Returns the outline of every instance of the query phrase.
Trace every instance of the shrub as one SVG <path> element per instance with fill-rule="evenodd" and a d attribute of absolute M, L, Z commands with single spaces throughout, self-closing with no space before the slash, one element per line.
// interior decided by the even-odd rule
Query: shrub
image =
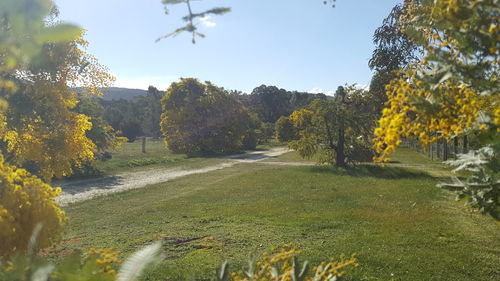
<path fill-rule="evenodd" d="M 0 155 L 0 258 L 7 259 L 17 252 L 25 252 L 28 246 L 30 238 L 37 224 L 41 223 L 42 227 L 39 236 L 37 246 L 38 249 L 50 246 L 59 239 L 59 234 L 66 219 L 65 215 L 54 199 L 60 192 L 60 188 L 53 188 L 38 178 L 32 175 L 23 169 L 18 169 L 5 163 L 2 156 Z"/>

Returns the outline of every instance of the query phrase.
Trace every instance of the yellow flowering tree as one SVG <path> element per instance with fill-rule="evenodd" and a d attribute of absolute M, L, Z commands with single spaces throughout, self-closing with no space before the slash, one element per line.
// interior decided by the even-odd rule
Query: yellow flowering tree
<path fill-rule="evenodd" d="M 53 199 L 61 191 L 51 187 L 25 170 L 17 168 L 9 163 L 12 158 L 12 155 L 3 155 L 8 148 L 8 143 L 4 140 L 15 133 L 9 123 L 10 119 L 6 113 L 10 108 L 8 101 L 19 93 L 18 75 L 22 75 L 29 62 L 42 52 L 42 45 L 50 41 L 56 43 L 74 39 L 80 32 L 78 28 L 69 25 L 57 24 L 47 26 L 43 20 L 50 14 L 53 3 L 47 0 L 27 1 L 18 1 L 10 0 L 1 2 L 0 7 L 3 19 L 0 25 L 0 98 L 2 105 L 0 112 L 0 137 L 2 141 L 0 157 L 0 242 L 0 258 L 7 259 L 17 252 L 22 252 L 26 250 L 36 225 L 40 224 L 43 226 L 38 236 L 38 243 L 34 245 L 35 249 L 48 246 L 57 239 L 65 219 L 65 215 Z M 38 123 L 26 124 L 26 130 L 34 130 Z M 30 9 L 25 8 L 30 5 Z"/>
<path fill-rule="evenodd" d="M 3 95 L 9 106 L 4 112 L 6 123 L 6 131 L 3 137 L 5 145 L 2 149 L 4 154 L 16 165 L 27 167 L 30 171 L 40 175 L 47 181 L 53 178 L 71 174 L 73 166 L 78 165 L 93 158 L 96 149 L 95 145 L 87 136 L 86 132 L 90 130 L 92 126 L 88 116 L 73 111 L 78 102 L 78 97 L 69 87 L 78 85 L 83 86 L 89 93 L 99 93 L 99 87 L 110 85 L 112 78 L 93 58 L 82 50 L 88 44 L 81 37 L 81 32 L 76 39 L 68 42 L 50 43 L 45 43 L 40 51 L 22 71 L 20 75 L 14 75 L 13 80 L 17 86 L 16 93 Z"/>
<path fill-rule="evenodd" d="M 499 0 L 476 1 L 472 0 L 413 0 L 406 2 L 406 13 L 402 15 L 402 20 L 405 24 L 404 32 L 417 44 L 422 47 L 421 59 L 408 67 L 399 78 L 393 80 L 386 86 L 388 101 L 375 131 L 375 148 L 379 155 L 374 159 L 379 162 L 387 161 L 389 156 L 402 142 L 403 138 L 416 138 L 425 146 L 435 142 L 439 139 L 451 139 L 467 133 L 474 133 L 488 153 L 477 151 L 461 157 L 458 162 L 451 163 L 462 169 L 470 169 L 474 174 L 466 183 L 455 179 L 455 183 L 441 186 L 459 191 L 459 199 L 465 199 L 468 205 L 479 208 L 483 213 L 488 213 L 500 221 L 500 184 L 498 180 L 499 168 L 498 164 L 499 151 L 500 101 L 499 97 L 500 89 L 498 78 L 500 45 L 500 31 L 498 27 Z"/>
<path fill-rule="evenodd" d="M 37 225 L 42 225 L 36 244 L 31 245 L 33 250 L 49 246 L 59 238 L 59 234 L 66 219 L 64 213 L 54 200 L 61 190 L 46 184 L 53 177 L 71 173 L 71 167 L 93 157 L 95 145 L 85 134 L 92 127 L 88 116 L 73 112 L 74 108 L 77 104 L 77 96 L 68 89 L 76 85 L 83 86 L 91 93 L 97 93 L 99 87 L 108 84 L 111 80 L 105 69 L 97 64 L 94 58 L 84 52 L 85 42 L 82 38 L 82 31 L 75 26 L 46 21 L 54 12 L 54 3 L 50 0 L 7 0 L 0 3 L 2 18 L 0 22 L 0 222 L 0 259 L 9 259 L 16 253 L 25 252 Z"/>

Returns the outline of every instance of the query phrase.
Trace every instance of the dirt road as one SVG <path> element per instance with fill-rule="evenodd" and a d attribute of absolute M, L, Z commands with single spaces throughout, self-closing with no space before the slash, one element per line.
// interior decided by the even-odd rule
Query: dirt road
<path fill-rule="evenodd" d="M 261 151 L 224 157 L 227 161 L 216 165 L 208 166 L 203 168 L 186 170 L 180 168 L 166 169 L 153 169 L 144 171 L 124 173 L 116 175 L 93 179 L 62 181 L 55 183 L 55 185 L 61 186 L 63 191 L 55 200 L 62 206 L 103 196 L 113 193 L 140 188 L 152 184 L 164 182 L 177 178 L 189 175 L 196 174 L 205 173 L 230 167 L 240 163 L 252 163 L 257 162 L 274 157 L 276 157 L 289 151 L 288 149 L 282 148 L 277 148 L 266 151 Z"/>

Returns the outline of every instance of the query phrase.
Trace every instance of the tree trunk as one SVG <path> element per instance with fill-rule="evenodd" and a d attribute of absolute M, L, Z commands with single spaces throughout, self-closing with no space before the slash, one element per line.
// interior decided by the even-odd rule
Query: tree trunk
<path fill-rule="evenodd" d="M 347 168 L 347 165 L 345 161 L 345 153 L 344 148 L 345 144 L 344 125 L 343 119 L 340 120 L 340 121 L 338 133 L 338 140 L 336 154 L 336 166 L 338 167 Z"/>

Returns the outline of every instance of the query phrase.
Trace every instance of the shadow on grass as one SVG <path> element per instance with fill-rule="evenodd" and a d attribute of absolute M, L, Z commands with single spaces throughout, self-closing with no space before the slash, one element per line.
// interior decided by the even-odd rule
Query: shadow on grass
<path fill-rule="evenodd" d="M 346 175 L 356 177 L 370 177 L 388 179 L 415 178 L 432 178 L 432 176 L 425 172 L 416 170 L 398 167 L 391 167 L 387 166 L 383 167 L 371 164 L 362 164 L 360 165 L 353 166 L 347 169 L 340 168 L 328 166 L 317 166 L 309 167 L 311 172 L 320 173 L 328 173 L 338 175 Z"/>

